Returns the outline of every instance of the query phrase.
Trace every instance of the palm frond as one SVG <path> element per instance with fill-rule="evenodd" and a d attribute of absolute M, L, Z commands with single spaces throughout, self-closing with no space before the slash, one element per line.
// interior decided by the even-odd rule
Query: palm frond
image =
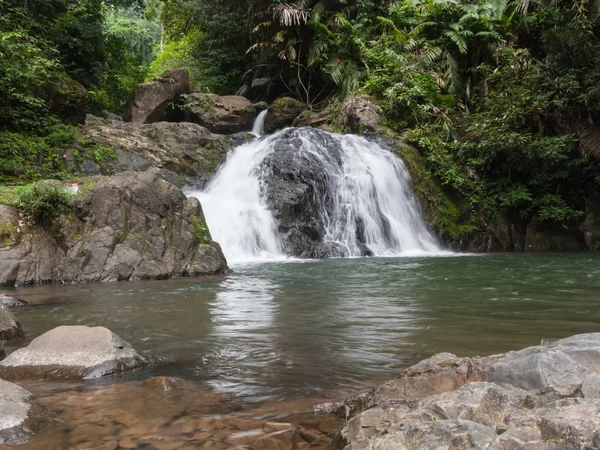
<path fill-rule="evenodd" d="M 299 26 L 306 24 L 309 18 L 309 11 L 292 4 L 282 3 L 273 7 L 273 15 L 275 19 L 279 21 L 280 25 L 288 27 Z"/>
<path fill-rule="evenodd" d="M 600 159 L 600 126 L 592 125 L 582 132 L 580 136 L 580 146 L 582 154 L 589 157 L 594 158 Z"/>

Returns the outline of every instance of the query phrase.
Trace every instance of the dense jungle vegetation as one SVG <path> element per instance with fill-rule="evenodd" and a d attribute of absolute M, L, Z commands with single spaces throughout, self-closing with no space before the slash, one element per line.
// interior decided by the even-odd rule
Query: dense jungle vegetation
<path fill-rule="evenodd" d="M 0 0 L 0 178 L 21 182 L 59 173 L 58 149 L 76 139 L 71 128 L 58 125 L 58 119 L 48 114 L 43 88 L 61 78 L 77 81 L 89 91 L 91 113 L 106 110 L 119 113 L 134 84 L 153 77 L 172 67 L 187 67 L 194 84 L 204 91 L 220 94 L 241 94 L 253 100 L 272 100 L 283 95 L 292 95 L 316 111 L 360 92 L 374 97 L 390 131 L 401 133 L 423 156 L 427 175 L 448 193 L 447 213 L 462 220 L 462 230 L 448 229 L 452 234 L 485 223 L 502 213 L 521 220 L 574 225 L 584 213 L 586 198 L 597 191 L 600 177 L 600 3 L 596 0 L 418 0 L 390 1 L 344 0 Z"/>

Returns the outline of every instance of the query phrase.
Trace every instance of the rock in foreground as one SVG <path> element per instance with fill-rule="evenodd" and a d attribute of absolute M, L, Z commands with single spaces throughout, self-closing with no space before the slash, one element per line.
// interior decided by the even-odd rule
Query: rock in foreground
<path fill-rule="evenodd" d="M 24 337 L 24 333 L 21 326 L 14 316 L 10 311 L 4 304 L 0 303 L 0 341 L 7 341 L 15 339 Z"/>
<path fill-rule="evenodd" d="M 369 449 L 472 449 L 501 450 L 524 449 L 547 450 L 600 448 L 600 332 L 570 337 L 553 343 L 488 357 L 460 358 L 448 353 L 433 356 L 406 370 L 401 377 L 384 384 L 372 392 L 347 401 L 337 409 L 338 415 L 349 413 L 351 417 L 342 431 L 348 450 Z"/>
<path fill-rule="evenodd" d="M 20 443 L 25 441 L 32 435 L 38 432 L 53 422 L 53 414 L 45 408 L 38 404 L 31 393 L 16 385 L 0 379 L 0 445 L 8 443 Z"/>
<path fill-rule="evenodd" d="M 66 326 L 60 326 L 36 338 L 26 347 L 15 351 L 0 363 L 0 377 L 10 379 L 34 378 L 60 380 L 93 379 L 119 372 L 127 371 L 149 365 L 147 359 L 137 353 L 131 345 L 104 327 Z"/>
<path fill-rule="evenodd" d="M 19 234 L 12 246 L 0 249 L 0 285 L 32 285 L 53 282 L 88 282 L 151 279 L 167 279 L 172 277 L 222 274 L 228 271 L 226 260 L 218 245 L 212 241 L 200 204 L 196 198 L 187 198 L 178 187 L 149 173 L 126 173 L 111 177 L 89 179 L 74 198 L 72 211 L 62 216 L 55 230 L 46 230 L 40 227 L 32 227 Z"/>

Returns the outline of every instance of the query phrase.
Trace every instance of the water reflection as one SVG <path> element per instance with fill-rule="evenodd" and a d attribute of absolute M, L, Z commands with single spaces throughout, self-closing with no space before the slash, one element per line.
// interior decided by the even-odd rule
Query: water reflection
<path fill-rule="evenodd" d="M 249 401 L 352 392 L 398 374 L 400 370 L 422 358 L 445 350 L 464 356 L 496 353 L 538 344 L 542 338 L 555 338 L 600 330 L 600 310 L 597 306 L 600 283 L 600 255 L 580 254 L 545 255 L 499 254 L 473 257 L 352 259 L 256 264 L 235 267 L 236 275 L 223 278 L 45 287 L 17 290 L 13 292 L 32 302 L 30 306 L 13 310 L 26 330 L 27 339 L 7 347 L 8 352 L 55 326 L 69 324 L 104 325 L 131 342 L 136 348 L 163 361 L 152 368 L 127 376 L 138 379 L 154 375 L 178 376 L 199 381 L 203 385 L 231 393 L 233 397 Z"/>
<path fill-rule="evenodd" d="M 270 390 L 269 376 L 272 372 L 264 368 L 276 365 L 281 358 L 276 345 L 278 338 L 273 322 L 279 306 L 274 299 L 274 292 L 278 289 L 278 285 L 264 278 L 243 275 L 229 278 L 222 282 L 214 299 L 208 302 L 208 306 L 212 323 L 212 332 L 208 337 L 212 348 L 203 358 L 203 369 L 211 371 L 214 375 L 209 384 L 222 391 L 231 392 L 239 396 L 248 396 L 254 391 L 262 389 Z"/>

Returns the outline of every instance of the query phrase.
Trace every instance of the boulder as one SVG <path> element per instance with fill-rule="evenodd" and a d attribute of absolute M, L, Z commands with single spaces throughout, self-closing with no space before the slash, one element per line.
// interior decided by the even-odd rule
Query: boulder
<path fill-rule="evenodd" d="M 481 448 L 499 450 L 526 449 L 544 450 L 600 448 L 600 419 L 598 399 L 600 395 L 600 333 L 591 333 L 571 337 L 509 353 L 484 357 L 460 358 L 448 353 L 437 354 L 404 371 L 401 377 L 384 384 L 372 392 L 345 401 L 346 411 L 350 411 L 350 419 L 341 432 L 351 449 L 376 448 L 478 448 L 469 446 L 486 434 L 481 427 L 474 436 L 472 427 L 456 427 L 457 422 L 475 423 L 499 434 Z M 433 425 L 442 422 L 452 425 Z M 330 408 L 338 412 L 343 408 Z"/>
<path fill-rule="evenodd" d="M 582 384 L 581 387 L 581 392 L 584 398 L 589 399 L 596 399 L 600 400 L 600 374 L 590 375 Z"/>
<path fill-rule="evenodd" d="M 7 341 L 25 337 L 21 326 L 14 316 L 10 311 L 4 304 L 0 303 L 0 341 Z"/>
<path fill-rule="evenodd" d="M 54 422 L 54 415 L 48 410 L 37 402 L 31 393 L 20 387 L 12 383 L 0 379 L 0 445 L 5 444 L 19 444 L 24 442 L 33 435 Z"/>
<path fill-rule="evenodd" d="M 186 96 L 184 104 L 185 116 L 185 121 L 196 123 L 205 127 L 213 133 L 228 134 L 252 130 L 253 123 L 257 115 L 257 109 L 249 100 L 241 96 L 220 96 L 213 94 L 196 93 Z"/>
<path fill-rule="evenodd" d="M 66 75 L 63 75 L 54 83 L 43 88 L 42 97 L 47 101 L 49 112 L 59 117 L 63 121 L 75 125 L 79 125 L 85 123 L 87 109 L 88 93 L 86 89 L 79 83 Z"/>
<path fill-rule="evenodd" d="M 600 333 L 591 333 L 574 336 L 545 345 L 535 346 L 501 355 L 492 356 L 481 359 L 482 370 L 480 374 L 481 379 L 501 383 L 506 383 L 519 388 L 533 390 L 551 389 L 573 391 L 583 383 L 587 377 L 600 372 Z"/>
<path fill-rule="evenodd" d="M 0 363 L 0 377 L 7 379 L 15 379 L 32 378 L 62 380 L 93 379 L 142 367 L 149 364 L 148 360 L 136 352 L 131 345 L 104 327 L 68 326 L 61 326 L 51 330 L 36 338 L 26 347 L 15 351 Z"/>
<path fill-rule="evenodd" d="M 264 128 L 266 133 L 272 133 L 280 129 L 291 126 L 296 118 L 306 109 L 306 105 L 303 103 L 290 97 L 284 97 L 275 100 L 269 108 L 265 121 Z"/>
<path fill-rule="evenodd" d="M 126 172 L 115 176 L 90 178 L 80 189 L 72 201 L 72 210 L 61 217 L 55 231 L 50 232 L 40 227 L 33 227 L 21 234 L 16 245 L 0 250 L 0 285 L 33 285 L 51 282 L 83 282 L 152 279 L 166 279 L 171 277 L 225 274 L 228 270 L 226 261 L 218 244 L 212 241 L 200 204 L 196 198 L 188 198 L 174 185 L 149 173 Z"/>
<path fill-rule="evenodd" d="M 150 82 L 138 84 L 126 102 L 124 117 L 125 121 L 140 123 L 151 123 L 163 121 L 178 121 L 182 118 L 178 106 L 181 100 L 181 96 L 190 93 L 189 75 L 187 69 L 173 69 L 164 73 Z"/>
<path fill-rule="evenodd" d="M 353 97 L 349 97 L 344 100 L 341 110 L 336 121 L 336 126 L 347 133 L 362 134 L 366 132 L 372 132 L 377 133 L 381 131 L 381 118 L 378 113 L 376 105 L 365 95 L 361 95 Z"/>
<path fill-rule="evenodd" d="M 264 101 L 261 101 L 253 104 L 257 112 L 260 112 L 265 110 L 269 107 L 268 103 Z"/>
<path fill-rule="evenodd" d="M 444 420 L 433 422 L 409 422 L 390 434 L 375 437 L 367 444 L 352 444 L 346 447 L 346 450 L 434 450 L 491 450 L 490 444 L 497 436 L 495 430 L 480 424 L 466 420 Z"/>
<path fill-rule="evenodd" d="M 189 123 L 173 123 L 163 122 L 147 124 L 117 122 L 112 123 L 92 118 L 79 132 L 80 138 L 91 139 L 105 146 L 115 150 L 116 159 L 111 169 L 115 173 L 126 171 L 149 171 L 173 183 L 181 186 L 190 180 L 196 184 L 203 185 L 213 176 L 217 168 L 225 159 L 230 146 L 230 139 L 223 136 L 213 134 L 200 125 Z M 100 167 L 95 170 L 86 171 L 88 175 L 99 175 Z"/>

